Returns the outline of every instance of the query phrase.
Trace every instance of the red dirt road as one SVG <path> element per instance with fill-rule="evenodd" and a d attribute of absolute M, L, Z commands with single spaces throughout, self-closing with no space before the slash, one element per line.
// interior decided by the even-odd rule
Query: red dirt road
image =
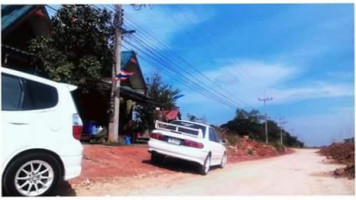
<path fill-rule="evenodd" d="M 330 173 L 341 165 L 328 163 L 325 158 L 316 153 L 316 149 L 296 149 L 295 153 L 258 160 L 248 161 L 237 163 L 230 163 L 223 169 L 212 169 L 207 176 L 202 176 L 198 174 L 194 173 L 194 167 L 186 164 L 182 167 L 176 165 L 182 162 L 170 161 L 157 167 L 158 171 L 164 172 L 171 171 L 168 173 L 150 174 L 150 170 L 144 174 L 134 175 L 130 177 L 119 177 L 104 181 L 96 182 L 83 182 L 79 184 L 73 184 L 73 195 L 82 196 L 94 196 L 159 195 L 354 195 L 354 180 L 349 180 L 345 178 L 334 178 Z M 214 188 L 214 190 L 208 190 L 205 188 Z M 150 166 L 154 168 L 157 166 Z"/>
<path fill-rule="evenodd" d="M 191 163 L 174 160 L 170 160 L 167 162 L 165 167 L 161 167 L 151 164 L 150 155 L 147 150 L 147 145 L 119 146 L 89 145 L 83 145 L 84 149 L 84 154 L 82 164 L 83 169 L 80 177 L 69 181 L 70 183 L 75 184 L 85 181 L 99 181 L 116 178 L 117 177 L 129 177 L 141 175 L 142 176 L 147 175 L 170 174 L 176 171 L 190 171 L 194 172 L 194 165 Z M 228 155 L 228 163 L 233 163 L 237 162 L 272 157 L 270 156 L 244 156 Z M 292 153 L 290 149 L 287 153 Z"/>
<path fill-rule="evenodd" d="M 197 173 L 195 164 L 174 159 L 169 159 L 158 165 L 153 165 L 150 161 L 150 155 L 147 151 L 147 145 L 112 147 L 100 145 L 84 145 L 83 170 L 81 176 L 61 186 L 56 195 L 69 196 L 141 195 L 240 195 L 252 194 L 256 195 L 275 194 L 297 194 L 301 195 L 312 194 L 354 194 L 354 180 L 338 179 L 331 176 L 332 170 L 341 166 L 328 163 L 325 158 L 316 153 L 316 149 L 296 149 L 284 155 L 271 157 L 251 156 L 245 156 L 235 157 L 230 155 L 228 165 L 223 169 L 212 169 L 207 176 L 202 176 Z M 217 182 L 219 187 L 212 193 L 201 188 L 210 187 L 216 188 Z M 174 188 L 176 193 L 172 194 L 170 188 Z M 232 187 L 238 183 L 239 187 Z"/>

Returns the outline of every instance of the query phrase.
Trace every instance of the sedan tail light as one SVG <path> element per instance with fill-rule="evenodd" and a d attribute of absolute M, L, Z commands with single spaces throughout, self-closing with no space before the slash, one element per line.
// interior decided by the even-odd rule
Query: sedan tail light
<path fill-rule="evenodd" d="M 83 127 L 83 125 L 82 121 L 80 117 L 77 113 L 76 113 L 72 115 L 72 119 L 73 133 L 73 137 L 78 140 L 80 140 L 81 135 Z"/>
<path fill-rule="evenodd" d="M 201 149 L 204 148 L 204 144 L 197 142 L 185 139 L 183 142 L 183 145 L 186 146 L 190 147 L 197 148 Z"/>
<path fill-rule="evenodd" d="M 158 140 L 165 140 L 165 136 L 161 134 L 156 133 L 152 133 L 151 132 L 150 137 Z"/>

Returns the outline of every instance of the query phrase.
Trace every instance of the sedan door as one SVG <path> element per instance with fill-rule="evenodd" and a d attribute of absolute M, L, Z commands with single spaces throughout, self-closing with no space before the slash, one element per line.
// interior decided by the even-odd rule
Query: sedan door
<path fill-rule="evenodd" d="M 212 131 L 214 135 L 215 139 L 215 144 L 216 148 L 215 146 L 216 156 L 216 163 L 217 165 L 221 163 L 222 158 L 224 154 L 225 149 L 223 145 L 221 144 L 221 140 L 219 135 L 218 134 L 214 129 L 213 127 L 212 130 Z"/>
<path fill-rule="evenodd" d="M 216 165 L 216 164 L 221 161 L 219 161 L 220 157 L 219 147 L 217 141 L 216 143 L 216 138 L 214 129 L 211 127 L 209 127 L 209 141 L 211 148 L 211 152 L 212 156 L 211 159 L 211 163 L 212 165 Z"/>
<path fill-rule="evenodd" d="M 218 133 L 216 132 L 215 131 L 215 136 L 217 145 L 217 149 L 219 156 L 218 154 L 219 159 L 219 163 L 220 165 L 223 156 L 226 150 L 225 146 L 222 144 L 221 139 Z"/>

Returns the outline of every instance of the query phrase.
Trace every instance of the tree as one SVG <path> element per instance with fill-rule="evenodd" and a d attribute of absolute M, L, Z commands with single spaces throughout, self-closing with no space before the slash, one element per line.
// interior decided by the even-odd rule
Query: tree
<path fill-rule="evenodd" d="M 222 128 L 227 129 L 231 133 L 233 133 L 241 136 L 243 135 L 247 135 L 251 138 L 262 142 L 265 140 L 264 125 L 263 119 L 265 117 L 255 110 L 248 112 L 242 109 L 238 109 L 237 108 L 235 118 L 220 126 Z M 271 143 L 279 143 L 280 139 L 280 128 L 276 122 L 272 120 L 267 120 L 268 126 L 268 131 L 269 139 Z M 297 137 L 292 136 L 285 130 L 283 130 L 284 135 L 283 139 L 286 146 L 298 147 L 302 147 L 305 145 L 300 141 L 299 141 Z"/>
<path fill-rule="evenodd" d="M 111 77 L 111 71 L 113 63 L 113 51 L 114 29 L 112 22 L 113 16 L 111 12 L 105 9 L 97 9 L 87 5 L 68 5 L 60 8 L 56 14 L 52 17 L 51 22 L 52 31 L 50 35 L 42 36 L 32 40 L 29 47 L 30 52 L 34 55 L 31 63 L 39 73 L 41 75 L 54 80 L 74 84 L 82 88 L 86 88 L 88 84 L 101 78 L 103 75 Z"/>
<path fill-rule="evenodd" d="M 165 110 L 168 110 L 176 107 L 176 102 L 177 98 L 181 97 L 179 89 L 175 89 L 170 85 L 163 82 L 161 75 L 157 72 L 155 72 L 151 79 L 147 79 L 147 94 L 157 105 Z M 136 110 L 138 113 L 138 118 L 141 120 L 140 125 L 142 129 L 148 129 L 152 130 L 154 128 L 155 110 L 155 105 L 150 104 L 143 106 L 138 106 Z"/>

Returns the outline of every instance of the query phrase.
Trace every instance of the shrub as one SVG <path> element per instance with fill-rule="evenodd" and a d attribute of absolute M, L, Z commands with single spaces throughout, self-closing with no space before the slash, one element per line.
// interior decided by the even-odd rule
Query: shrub
<path fill-rule="evenodd" d="M 284 152 L 285 150 L 285 149 L 284 145 L 279 142 L 276 142 L 272 143 L 272 146 L 275 147 L 278 152 Z"/>
<path fill-rule="evenodd" d="M 234 134 L 229 133 L 224 136 L 226 136 L 226 140 L 227 140 L 229 145 L 236 145 L 238 142 L 239 144 L 240 138 L 239 136 Z"/>

